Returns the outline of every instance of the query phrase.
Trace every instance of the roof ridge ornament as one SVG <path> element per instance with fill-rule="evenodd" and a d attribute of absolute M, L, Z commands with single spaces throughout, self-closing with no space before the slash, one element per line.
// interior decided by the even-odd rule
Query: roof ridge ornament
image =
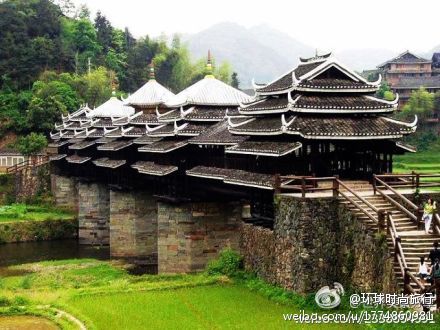
<path fill-rule="evenodd" d="M 414 114 L 415 118 L 411 123 L 404 122 L 387 117 L 381 117 L 384 119 L 390 122 L 401 125 L 408 127 L 415 131 L 415 130 L 417 126 L 418 120 L 418 116 Z"/>
<path fill-rule="evenodd" d="M 212 64 L 211 53 L 209 49 L 208 51 L 208 56 L 207 60 L 206 69 L 205 68 L 206 73 L 205 78 L 215 78 L 214 74 L 213 73 L 213 68 Z"/>
<path fill-rule="evenodd" d="M 148 133 L 155 131 L 165 126 L 166 126 L 166 124 L 162 125 L 159 125 L 153 128 L 149 127 L 149 125 L 147 124 L 145 124 L 147 132 Z"/>
<path fill-rule="evenodd" d="M 288 127 L 293 123 L 296 118 L 296 116 L 293 117 L 290 121 L 286 121 L 285 114 L 282 114 L 281 118 L 282 126 L 281 128 L 282 132 L 286 132 Z"/>
<path fill-rule="evenodd" d="M 148 66 L 149 74 L 149 81 L 156 80 L 155 77 L 155 72 L 154 63 L 152 60 L 151 62 Z"/>
<path fill-rule="evenodd" d="M 178 132 L 179 131 L 183 129 L 187 126 L 188 126 L 189 123 L 185 123 L 179 126 L 177 125 L 177 121 L 174 121 L 174 133 L 177 134 Z"/>
<path fill-rule="evenodd" d="M 195 108 L 194 106 L 189 108 L 188 110 L 183 110 L 183 108 L 181 105 L 180 110 L 180 114 L 183 119 L 186 115 L 187 115 L 191 113 Z"/>
<path fill-rule="evenodd" d="M 227 117 L 228 123 L 228 128 L 230 127 L 234 128 L 238 127 L 255 120 L 257 118 L 251 118 L 237 124 L 232 123 L 231 117 Z"/>

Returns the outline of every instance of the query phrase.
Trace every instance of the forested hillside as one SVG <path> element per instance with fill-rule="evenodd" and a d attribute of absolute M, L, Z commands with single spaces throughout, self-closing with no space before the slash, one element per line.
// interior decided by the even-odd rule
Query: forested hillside
<path fill-rule="evenodd" d="M 54 1 L 46 0 L 7 0 L 0 3 L 0 149 L 14 142 L 16 136 L 25 135 L 33 131 L 47 135 L 62 113 L 74 111 L 82 104 L 87 103 L 91 107 L 97 106 L 110 97 L 113 88 L 119 93 L 131 93 L 141 86 L 147 80 L 147 65 L 153 61 L 156 69 L 156 79 L 174 92 L 178 92 L 203 76 L 205 59 L 191 62 L 188 50 L 182 45 L 178 36 L 174 36 L 171 42 L 166 37 L 154 39 L 147 35 L 141 38 L 135 39 L 127 28 L 123 30 L 113 27 L 110 21 L 99 12 L 93 18 L 86 7 L 74 8 L 69 0 Z M 219 79 L 231 83 L 231 66 L 225 62 L 216 66 L 216 74 Z"/>

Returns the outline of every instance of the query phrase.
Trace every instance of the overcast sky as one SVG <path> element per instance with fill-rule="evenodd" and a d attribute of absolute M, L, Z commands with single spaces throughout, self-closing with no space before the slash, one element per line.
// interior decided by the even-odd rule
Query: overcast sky
<path fill-rule="evenodd" d="M 384 48 L 399 52 L 408 49 L 418 52 L 425 52 L 440 43 L 440 0 L 419 0 L 415 1 L 403 0 L 274 0 L 213 0 L 209 1 L 195 0 L 149 0 L 145 1 L 125 0 L 72 0 L 76 5 L 86 3 L 93 15 L 99 9 L 116 26 L 122 28 L 127 26 L 136 37 L 146 35 L 157 36 L 162 33 L 171 34 L 176 33 L 195 33 L 219 22 L 232 21 L 247 27 L 264 23 L 287 33 L 298 40 L 316 48 L 337 51 L 356 48 Z"/>

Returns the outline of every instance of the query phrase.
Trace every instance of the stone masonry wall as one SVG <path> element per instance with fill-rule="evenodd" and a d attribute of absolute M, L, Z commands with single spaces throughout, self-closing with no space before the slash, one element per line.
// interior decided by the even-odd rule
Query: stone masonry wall
<path fill-rule="evenodd" d="M 355 220 L 347 209 L 340 207 L 338 201 L 332 198 L 305 199 L 283 196 L 276 196 L 276 217 L 273 231 L 248 225 L 242 225 L 241 252 L 244 256 L 245 267 L 255 272 L 270 282 L 301 293 L 308 293 L 315 292 L 324 285 L 331 285 L 336 281 L 341 283 L 345 287 L 361 290 L 393 292 L 395 288 L 393 261 L 388 252 L 384 236 L 369 232 L 362 222 Z"/>
<path fill-rule="evenodd" d="M 138 264 L 157 265 L 157 205 L 151 194 L 134 191 L 112 191 L 110 193 L 110 252 L 112 257 L 119 257 L 131 260 Z"/>
<path fill-rule="evenodd" d="M 241 219 L 241 206 L 237 203 L 193 203 L 171 204 L 158 202 L 158 253 L 159 273 L 179 273 L 199 271 L 204 269 L 209 260 L 216 258 L 223 248 L 228 247 L 238 250 L 239 246 L 239 231 Z"/>
<path fill-rule="evenodd" d="M 105 185 L 98 183 L 92 183 L 78 182 L 78 213 L 79 231 L 78 235 L 80 244 L 105 245 L 109 245 L 109 219 L 110 215 L 109 194 L 109 188 Z"/>
<path fill-rule="evenodd" d="M 61 175 L 51 174 L 51 190 L 55 200 L 55 204 L 59 207 L 61 207 L 72 210 L 78 210 L 78 194 L 77 183 L 75 177 L 59 176 Z"/>

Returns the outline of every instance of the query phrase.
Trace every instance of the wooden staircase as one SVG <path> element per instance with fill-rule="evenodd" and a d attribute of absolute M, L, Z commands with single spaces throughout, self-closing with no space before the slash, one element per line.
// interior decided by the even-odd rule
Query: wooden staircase
<path fill-rule="evenodd" d="M 403 190 L 410 194 L 423 189 L 440 188 L 440 174 L 436 173 L 430 174 L 422 174 L 413 172 L 406 174 L 395 174 L 373 175 L 372 184 L 366 181 L 341 181 L 338 176 L 324 177 L 300 176 L 275 176 L 275 192 L 283 192 L 296 194 L 304 198 L 308 196 L 332 196 L 339 199 L 341 204 L 346 205 L 357 219 L 365 223 L 369 231 L 386 233 L 390 254 L 394 257 L 395 263 L 394 268 L 398 284 L 405 294 L 426 292 L 436 289 L 440 293 L 440 285 L 436 288 L 424 284 L 417 277 L 419 258 L 424 255 L 427 259 L 434 242 L 440 239 L 440 216 L 435 213 L 432 224 L 433 234 L 425 234 L 421 218 L 422 214 L 421 207 L 402 194 Z M 437 308 L 440 309 L 440 298 L 437 303 Z"/>
<path fill-rule="evenodd" d="M 381 195 L 375 195 L 364 196 L 364 198 L 377 208 L 386 212 L 390 212 L 392 216 L 396 230 L 401 240 L 401 244 L 406 263 L 409 269 L 413 274 L 417 274 L 420 257 L 423 256 L 427 259 L 435 241 L 440 241 L 440 235 L 432 234 L 426 235 L 423 229 L 418 230 L 417 226 L 409 216 L 393 205 Z M 372 232 L 377 232 L 379 229 L 379 225 L 358 208 L 345 199 L 341 199 L 341 204 L 345 205 L 351 210 L 358 220 L 365 222 Z M 403 289 L 404 285 L 404 279 L 398 262 L 396 259 L 394 268 L 399 287 Z M 387 240 L 391 256 L 394 256 L 394 245 L 391 236 L 387 234 Z M 367 205 L 363 204 L 367 211 L 376 217 L 375 211 Z M 410 284 L 415 290 L 417 286 L 413 280 Z M 373 190 L 371 186 L 371 191 Z"/>

